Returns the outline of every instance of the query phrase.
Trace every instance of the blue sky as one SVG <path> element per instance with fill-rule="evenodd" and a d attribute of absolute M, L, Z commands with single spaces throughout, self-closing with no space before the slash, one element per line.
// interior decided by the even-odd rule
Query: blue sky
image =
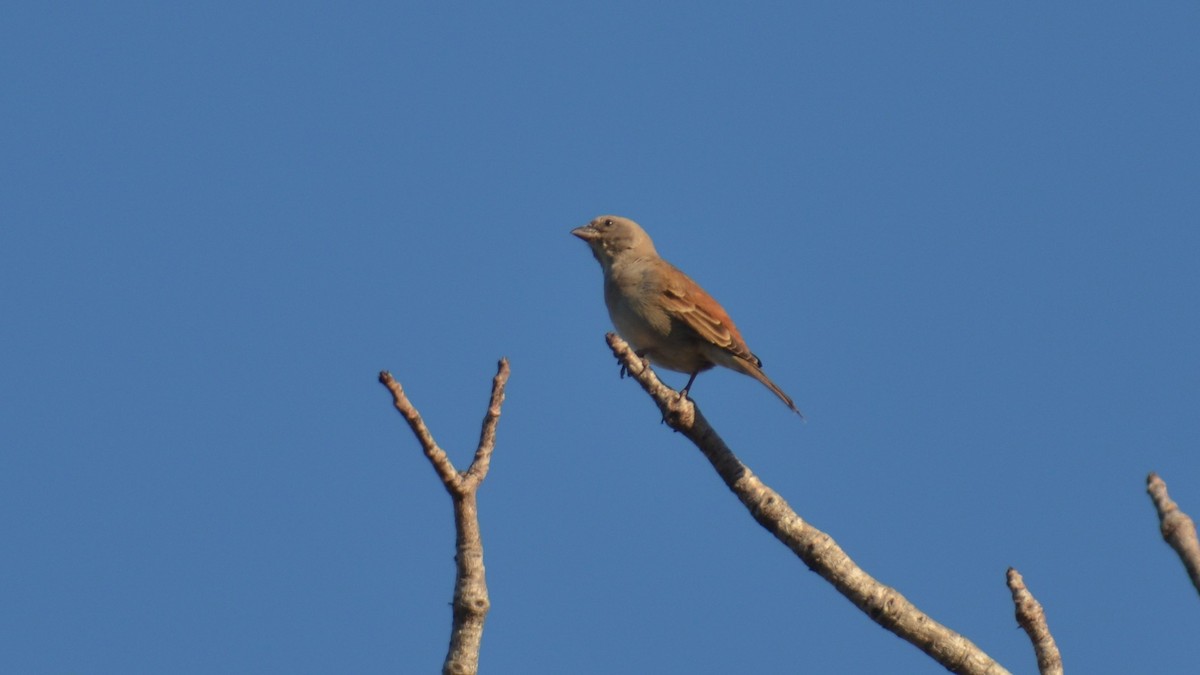
<path fill-rule="evenodd" d="M 1200 657 L 1200 604 L 1175 556 L 1161 541 L 1143 480 L 1157 470 L 1183 507 L 1200 517 L 1200 246 L 1199 7 L 1193 3 L 840 3 L 515 5 L 111 2 L 12 6 L 1 23 L 0 220 L 0 406 L 0 670 L 27 673 L 421 673 L 439 669 L 450 622 L 453 534 L 449 500 L 375 375 L 391 369 L 460 467 L 470 460 L 497 358 L 507 355 L 513 368 L 492 471 L 479 497 L 492 601 L 481 661 L 489 673 L 943 672 L 915 648 L 880 630 L 755 524 L 687 441 L 660 425 L 657 411 L 608 354 L 599 267 L 569 230 L 604 212 L 642 222 L 661 251 L 723 302 L 770 374 L 810 417 L 802 425 L 761 385 L 731 372 L 702 374 L 693 397 L 741 458 L 866 569 L 1018 673 L 1035 669 L 1027 638 L 1015 627 L 1004 571 L 1014 565 L 1044 605 L 1069 670 L 1091 673 L 1190 672 Z"/>

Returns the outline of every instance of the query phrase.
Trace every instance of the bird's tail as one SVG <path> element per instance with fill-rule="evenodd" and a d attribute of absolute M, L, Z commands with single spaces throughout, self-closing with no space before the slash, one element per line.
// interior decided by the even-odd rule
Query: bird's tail
<path fill-rule="evenodd" d="M 741 371 L 759 381 L 776 395 L 794 412 L 799 415 L 802 420 L 806 420 L 805 416 L 796 406 L 791 398 L 769 378 L 764 373 L 759 365 L 753 362 L 742 359 L 737 359 Z"/>

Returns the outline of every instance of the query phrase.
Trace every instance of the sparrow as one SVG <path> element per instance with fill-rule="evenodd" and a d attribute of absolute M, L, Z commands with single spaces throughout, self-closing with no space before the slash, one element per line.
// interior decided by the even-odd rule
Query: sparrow
<path fill-rule="evenodd" d="M 680 395 L 686 397 L 699 373 L 719 365 L 752 377 L 767 387 L 793 411 L 804 417 L 791 398 L 763 373 L 761 360 L 750 351 L 740 333 L 723 307 L 687 275 L 659 256 L 651 239 L 636 221 L 606 214 L 570 232 L 585 241 L 602 268 L 604 280 L 604 297 L 610 317 L 617 331 L 634 349 L 639 356 L 662 368 L 690 375 Z"/>

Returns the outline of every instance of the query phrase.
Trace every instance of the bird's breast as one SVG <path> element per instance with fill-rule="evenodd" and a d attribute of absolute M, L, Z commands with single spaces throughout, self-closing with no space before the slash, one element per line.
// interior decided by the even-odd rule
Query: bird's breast
<path fill-rule="evenodd" d="M 692 373 L 711 368 L 713 363 L 696 341 L 692 332 L 685 329 L 660 305 L 653 302 L 653 297 L 637 296 L 619 293 L 605 293 L 611 320 L 616 330 L 639 354 L 643 354 L 656 366 L 677 372 Z"/>

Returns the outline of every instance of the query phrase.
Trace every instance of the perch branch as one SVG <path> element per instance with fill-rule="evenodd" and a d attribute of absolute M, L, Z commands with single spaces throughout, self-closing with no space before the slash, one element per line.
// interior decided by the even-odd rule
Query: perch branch
<path fill-rule="evenodd" d="M 953 673 L 995 675 L 1008 672 L 968 639 L 940 624 L 922 612 L 896 590 L 877 581 L 856 565 L 829 535 L 812 526 L 795 513 L 781 496 L 766 485 L 737 458 L 692 402 L 661 383 L 643 360 L 619 336 L 609 333 L 606 339 L 616 358 L 658 405 L 666 423 L 692 441 L 710 462 L 725 483 L 746 507 L 755 520 L 795 553 L 808 567 L 828 581 L 844 596 L 881 626 L 917 647 Z"/>

